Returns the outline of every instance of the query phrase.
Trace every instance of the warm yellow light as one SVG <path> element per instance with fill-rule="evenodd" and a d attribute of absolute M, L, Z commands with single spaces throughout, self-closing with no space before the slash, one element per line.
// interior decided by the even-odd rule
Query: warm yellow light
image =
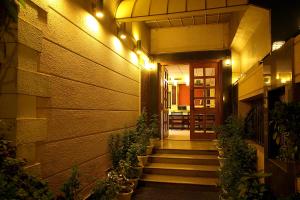
<path fill-rule="evenodd" d="M 276 75 L 276 78 L 277 80 L 280 79 L 280 76 L 278 72 Z"/>
<path fill-rule="evenodd" d="M 123 41 L 124 40 L 128 37 L 123 33 L 121 35 L 120 33 L 120 37 Z"/>
<path fill-rule="evenodd" d="M 146 61 L 145 68 L 148 70 L 154 70 L 156 68 L 156 64 L 155 63 L 147 62 Z"/>
<path fill-rule="evenodd" d="M 185 78 L 185 82 L 186 86 L 189 86 L 190 82 L 189 77 L 187 75 Z"/>
<path fill-rule="evenodd" d="M 229 58 L 225 59 L 225 63 L 224 61 L 225 65 L 226 66 L 231 66 L 232 64 L 231 60 L 232 59 Z"/>
<path fill-rule="evenodd" d="M 101 11 L 97 11 L 95 15 L 96 15 L 96 17 L 101 19 L 102 18 L 104 17 L 104 13 Z"/>
<path fill-rule="evenodd" d="M 140 55 L 143 53 L 141 50 L 136 50 L 136 52 L 139 56 Z"/>
<path fill-rule="evenodd" d="M 115 48 L 117 52 L 119 52 L 123 50 L 123 46 L 120 40 L 118 39 L 120 38 L 114 37 L 113 39 L 113 43 Z"/>
<path fill-rule="evenodd" d="M 275 41 L 274 43 L 273 41 L 272 47 L 272 51 L 274 51 L 280 49 L 285 43 L 285 41 Z"/>
<path fill-rule="evenodd" d="M 97 20 L 91 15 L 87 15 L 86 18 L 86 23 L 88 28 L 94 33 L 98 33 L 99 31 L 99 24 Z"/>
<path fill-rule="evenodd" d="M 177 80 L 174 80 L 173 83 L 174 86 L 177 86 L 178 82 Z"/>
<path fill-rule="evenodd" d="M 281 83 L 284 84 L 288 81 L 285 79 L 281 79 Z"/>
<path fill-rule="evenodd" d="M 138 56 L 133 52 L 130 53 L 131 60 L 133 64 L 138 65 Z"/>

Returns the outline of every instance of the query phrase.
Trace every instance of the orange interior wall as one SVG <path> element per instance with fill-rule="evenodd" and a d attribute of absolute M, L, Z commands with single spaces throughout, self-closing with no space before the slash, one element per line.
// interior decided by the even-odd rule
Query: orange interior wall
<path fill-rule="evenodd" d="M 189 107 L 190 103 L 190 87 L 184 84 L 179 84 L 181 85 L 177 85 L 179 86 L 178 101 L 178 105 L 188 105 Z"/>

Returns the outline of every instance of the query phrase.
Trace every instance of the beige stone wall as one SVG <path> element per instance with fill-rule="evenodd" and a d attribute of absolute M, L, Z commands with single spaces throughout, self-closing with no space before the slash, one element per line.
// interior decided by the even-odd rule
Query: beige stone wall
<path fill-rule="evenodd" d="M 243 100 L 251 97 L 256 96 L 263 93 L 264 84 L 263 69 L 263 65 L 261 64 L 262 65 L 257 65 L 251 68 L 251 70 L 249 70 L 239 82 L 238 93 L 238 98 L 239 100 Z"/>
<path fill-rule="evenodd" d="M 254 6 L 249 6 L 245 12 L 242 17 L 236 33 L 234 37 L 232 42 L 231 47 L 233 54 L 233 81 L 237 80 L 241 74 L 246 73 L 258 64 L 264 57 L 270 53 L 271 49 L 271 38 L 270 15 L 270 11 L 265 9 Z"/>
<path fill-rule="evenodd" d="M 220 50 L 229 49 L 229 24 L 210 24 L 208 25 L 199 25 L 182 27 L 160 28 L 155 29 L 151 29 L 151 53 L 155 54 L 164 53 L 186 52 L 197 51 Z"/>
<path fill-rule="evenodd" d="M 140 106 L 140 68 L 136 55 L 120 42 L 102 23 L 98 21 L 88 12 L 90 7 L 89 1 L 79 0 L 31 0 L 19 15 L 17 51 L 15 55 L 18 61 L 11 67 L 10 75 L 14 80 L 11 84 L 4 87 L 0 98 L 1 112 L 1 118 L 17 119 L 17 126 L 15 135 L 18 149 L 18 156 L 27 158 L 29 162 L 28 169 L 40 175 L 47 180 L 52 188 L 57 191 L 70 173 L 70 169 L 75 164 L 79 166 L 82 187 L 85 191 L 110 165 L 107 146 L 107 140 L 110 135 L 123 131 L 125 127 L 134 127 Z"/>

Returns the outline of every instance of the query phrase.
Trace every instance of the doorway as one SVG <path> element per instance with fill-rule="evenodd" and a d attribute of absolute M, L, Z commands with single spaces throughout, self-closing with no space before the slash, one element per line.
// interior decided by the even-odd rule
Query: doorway
<path fill-rule="evenodd" d="M 190 69 L 189 64 L 167 64 L 166 67 L 168 71 L 169 76 L 168 81 L 168 103 L 169 125 L 169 133 L 168 140 L 190 140 L 190 72 L 189 74 Z"/>
<path fill-rule="evenodd" d="M 160 67 L 165 71 L 160 75 L 164 74 L 165 76 L 161 78 L 161 86 L 160 91 L 164 94 L 165 98 L 161 98 L 163 104 L 161 104 L 161 115 L 163 120 L 161 120 L 163 129 L 168 130 L 168 135 L 164 134 L 166 138 L 173 140 L 211 140 L 216 138 L 216 134 L 213 129 L 213 127 L 220 124 L 222 112 L 221 111 L 221 104 L 222 100 L 220 96 L 222 90 L 221 85 L 221 62 L 219 61 L 209 60 L 211 61 L 200 61 L 181 64 L 165 64 Z"/>

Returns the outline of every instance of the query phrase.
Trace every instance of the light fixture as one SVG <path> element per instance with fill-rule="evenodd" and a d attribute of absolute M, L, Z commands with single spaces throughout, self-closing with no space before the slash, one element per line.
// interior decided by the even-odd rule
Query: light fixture
<path fill-rule="evenodd" d="M 274 43 L 273 41 L 272 47 L 272 51 L 274 51 L 280 49 L 285 43 L 285 41 L 275 41 Z"/>
<path fill-rule="evenodd" d="M 94 0 L 92 4 L 92 6 L 93 12 L 96 17 L 100 19 L 104 17 L 103 6 L 103 0 Z"/>
<path fill-rule="evenodd" d="M 137 54 L 140 55 L 142 54 L 142 49 L 141 40 L 137 40 L 136 45 L 136 49 L 135 49 Z"/>
<path fill-rule="evenodd" d="M 223 60 L 223 65 L 227 67 L 231 66 L 232 64 L 231 58 L 228 56 Z"/>
<path fill-rule="evenodd" d="M 126 30 L 126 24 L 124 23 L 122 23 L 118 29 L 118 37 L 119 35 L 120 39 L 125 40 L 127 37 L 125 30 Z"/>

